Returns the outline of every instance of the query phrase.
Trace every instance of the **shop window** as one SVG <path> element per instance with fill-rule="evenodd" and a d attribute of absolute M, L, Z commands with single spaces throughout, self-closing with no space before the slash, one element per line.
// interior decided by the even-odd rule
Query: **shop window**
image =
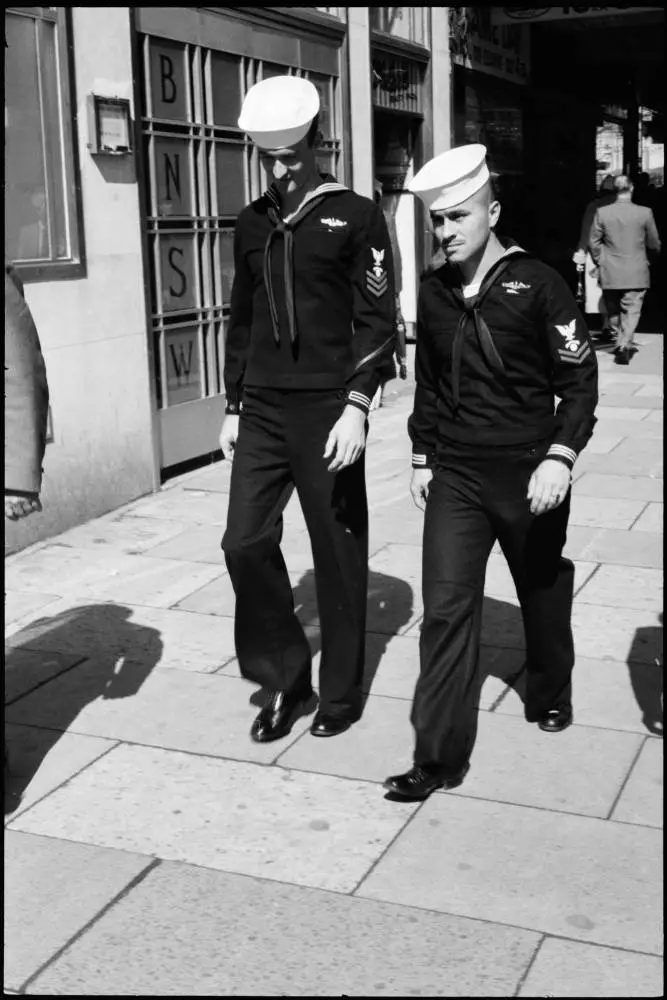
<path fill-rule="evenodd" d="M 430 47 L 429 16 L 429 7 L 370 7 L 370 26 L 372 30 L 426 47 Z"/>
<path fill-rule="evenodd" d="M 6 255 L 15 262 L 23 280 L 43 280 L 79 276 L 83 273 L 83 239 L 79 198 L 80 192 L 76 139 L 72 116 L 73 86 L 70 58 L 71 23 L 69 7 L 11 7 L 5 13 L 5 177 Z"/>

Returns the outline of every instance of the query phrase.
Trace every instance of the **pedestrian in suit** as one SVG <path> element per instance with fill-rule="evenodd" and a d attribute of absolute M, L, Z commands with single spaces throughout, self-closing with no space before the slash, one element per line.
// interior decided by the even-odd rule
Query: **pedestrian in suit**
<path fill-rule="evenodd" d="M 597 209 L 603 205 L 611 204 L 616 200 L 616 194 L 614 177 L 609 174 L 602 180 L 597 198 L 588 203 L 584 212 L 579 241 L 573 257 L 573 261 L 578 269 L 584 269 L 584 293 L 586 305 L 590 302 L 592 308 L 585 310 L 589 312 L 599 311 L 602 321 L 602 326 L 599 337 L 600 342 L 608 343 L 613 340 L 603 294 L 599 284 L 598 270 L 593 261 L 589 251 L 590 236 Z"/>
<path fill-rule="evenodd" d="M 24 298 L 22 284 L 15 269 L 6 260 L 5 269 L 5 436 L 5 516 L 10 520 L 17 520 L 41 510 L 40 495 L 42 479 L 42 465 L 46 444 L 49 396 L 45 366 L 38 335 L 30 310 Z"/>
<path fill-rule="evenodd" d="M 312 698 L 310 646 L 296 614 L 290 581 L 280 546 L 285 505 L 296 488 L 312 545 L 322 644 L 318 710 L 310 728 L 313 736 L 328 737 L 344 732 L 361 716 L 368 572 L 368 520 L 364 458 L 369 407 L 394 351 L 394 295 L 391 244 L 381 208 L 319 172 L 316 157 L 319 99 L 315 85 L 302 78 L 287 75 L 263 81 L 248 90 L 238 124 L 251 138 L 273 183 L 265 194 L 241 211 L 235 231 L 235 271 L 225 349 L 226 414 L 219 440 L 224 456 L 233 460 L 227 525 L 222 544 L 236 597 L 235 642 L 241 674 L 265 688 L 270 696 L 251 727 L 251 739 L 262 744 L 288 734 L 298 710 Z"/>
<path fill-rule="evenodd" d="M 422 577 L 424 615 L 420 637 L 420 668 L 411 715 L 416 737 L 412 769 L 387 779 L 385 789 L 405 799 L 422 799 L 440 787 L 453 788 L 465 779 L 476 735 L 479 655 L 485 573 L 492 547 L 497 539 L 509 564 L 521 606 L 526 640 L 526 719 L 548 733 L 562 732 L 573 720 L 571 680 L 574 658 L 571 618 L 574 566 L 562 556 L 569 516 L 571 468 L 592 434 L 597 396 L 597 363 L 588 332 L 568 286 L 558 273 L 509 240 L 502 242 L 494 232 L 501 211 L 490 182 L 484 146 L 475 144 L 450 150 L 426 164 L 408 185 L 425 203 L 446 262 L 426 273 L 419 289 L 414 408 L 408 425 L 413 448 L 411 493 L 425 513 Z"/>
<path fill-rule="evenodd" d="M 633 186 L 629 178 L 623 175 L 615 178 L 616 198 L 614 203 L 597 208 L 590 236 L 590 252 L 599 270 L 600 284 L 602 288 L 611 329 L 615 342 L 615 359 L 617 364 L 627 365 L 631 357 L 634 338 L 646 292 L 650 285 L 650 272 L 647 252 L 660 252 L 661 245 L 653 213 L 650 208 L 634 204 L 632 200 Z"/>

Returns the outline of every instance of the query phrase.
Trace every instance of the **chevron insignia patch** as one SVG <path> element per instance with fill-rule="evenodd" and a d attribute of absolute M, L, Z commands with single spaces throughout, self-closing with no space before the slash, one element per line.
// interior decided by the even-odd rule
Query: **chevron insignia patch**
<path fill-rule="evenodd" d="M 561 361 L 573 364 L 580 364 L 591 352 L 589 344 L 585 342 L 572 351 L 572 342 L 569 346 L 570 350 L 559 349 L 558 352 Z"/>
<path fill-rule="evenodd" d="M 385 294 L 388 288 L 388 282 L 387 273 L 383 270 L 380 276 L 379 276 L 370 270 L 366 270 L 366 282 L 368 291 L 378 298 Z"/>
<path fill-rule="evenodd" d="M 388 285 L 387 273 L 382 265 L 384 260 L 385 250 L 379 251 L 371 247 L 374 263 L 373 268 L 366 271 L 367 279 L 367 287 L 370 293 L 379 298 L 387 291 Z"/>

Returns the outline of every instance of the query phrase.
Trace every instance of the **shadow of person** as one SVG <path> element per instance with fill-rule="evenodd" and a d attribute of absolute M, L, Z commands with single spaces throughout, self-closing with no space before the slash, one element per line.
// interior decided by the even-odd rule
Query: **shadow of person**
<path fill-rule="evenodd" d="M 630 678 L 637 703 L 642 713 L 644 726 L 654 735 L 663 736 L 663 613 L 658 616 L 659 625 L 637 628 L 627 659 Z"/>
<path fill-rule="evenodd" d="M 163 644 L 158 630 L 131 622 L 132 609 L 111 603 L 71 607 L 52 617 L 41 618 L 9 637 L 5 653 L 5 703 L 10 729 L 6 731 L 5 760 L 5 815 L 15 812 L 46 757 L 84 709 L 95 700 L 131 698 L 136 694 L 162 657 Z"/>

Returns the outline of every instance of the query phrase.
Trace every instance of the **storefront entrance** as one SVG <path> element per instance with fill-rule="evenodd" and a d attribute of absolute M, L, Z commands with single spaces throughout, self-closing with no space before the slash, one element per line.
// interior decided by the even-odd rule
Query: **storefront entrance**
<path fill-rule="evenodd" d="M 142 66 L 141 105 L 145 185 L 144 218 L 150 283 L 149 332 L 154 370 L 154 403 L 157 411 L 159 462 L 163 475 L 185 463 L 216 452 L 225 405 L 223 379 L 225 327 L 228 318 L 234 269 L 233 254 L 234 225 L 240 210 L 268 186 L 257 156 L 236 125 L 243 95 L 256 81 L 288 72 L 306 76 L 321 90 L 322 168 L 341 175 L 343 125 L 340 77 L 340 34 L 324 36 L 315 27 L 273 24 L 258 15 L 258 23 L 197 8 L 138 8 L 137 19 Z"/>

